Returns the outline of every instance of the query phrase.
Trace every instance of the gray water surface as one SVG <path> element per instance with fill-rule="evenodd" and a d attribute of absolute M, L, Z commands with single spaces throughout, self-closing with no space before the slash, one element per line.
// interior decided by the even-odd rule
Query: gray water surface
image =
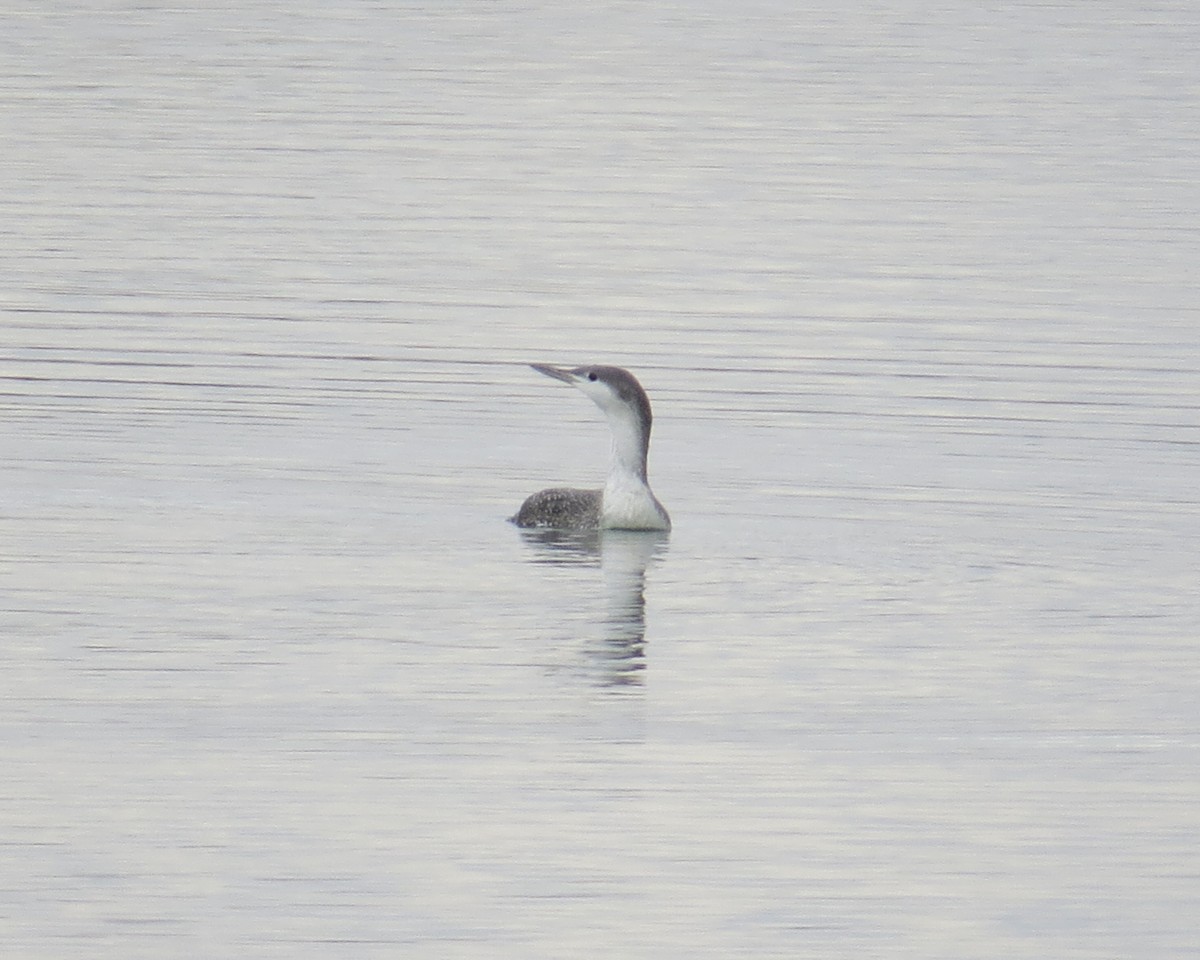
<path fill-rule="evenodd" d="M 1193 4 L 752 3 L 251 3 L 65 4 L 4 14 L 0 87 L 0 725 L 0 944 L 14 958 L 379 957 L 1181 958 L 1194 956 L 1200 907 L 1200 602 L 1200 311 L 1200 16 Z M 526 362 L 622 364 L 637 372 L 656 406 L 650 478 L 676 524 L 669 538 L 623 534 L 584 539 L 523 534 L 504 521 L 530 491 L 555 484 L 598 485 L 605 469 L 607 428 L 586 398 L 527 369 Z"/>

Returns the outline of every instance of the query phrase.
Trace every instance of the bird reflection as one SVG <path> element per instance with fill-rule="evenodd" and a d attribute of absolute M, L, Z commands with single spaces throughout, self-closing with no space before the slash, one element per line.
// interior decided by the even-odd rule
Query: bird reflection
<path fill-rule="evenodd" d="M 619 686 L 640 683 L 640 673 L 645 667 L 645 574 L 650 563 L 665 551 L 668 538 L 665 532 L 605 530 L 575 531 L 548 529 L 522 530 L 523 539 L 537 549 L 532 562 L 559 565 L 599 565 L 605 592 L 605 608 L 599 640 L 589 646 L 589 652 L 600 670 L 606 685 Z"/>

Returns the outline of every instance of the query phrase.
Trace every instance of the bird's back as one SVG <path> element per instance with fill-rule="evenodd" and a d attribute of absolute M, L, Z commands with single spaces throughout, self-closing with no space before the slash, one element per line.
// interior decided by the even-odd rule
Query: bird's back
<path fill-rule="evenodd" d="M 595 529 L 599 527 L 604 493 L 600 490 L 587 490 L 571 488 L 550 488 L 531 495 L 524 502 L 516 514 L 509 519 L 518 527 L 548 527 L 560 529 Z"/>

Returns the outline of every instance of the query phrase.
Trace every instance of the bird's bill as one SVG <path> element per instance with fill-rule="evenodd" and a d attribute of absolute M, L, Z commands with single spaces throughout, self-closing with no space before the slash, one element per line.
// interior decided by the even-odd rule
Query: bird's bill
<path fill-rule="evenodd" d="M 549 365 L 539 364 L 529 364 L 533 369 L 549 377 L 571 384 L 575 384 L 579 378 L 571 371 Z"/>

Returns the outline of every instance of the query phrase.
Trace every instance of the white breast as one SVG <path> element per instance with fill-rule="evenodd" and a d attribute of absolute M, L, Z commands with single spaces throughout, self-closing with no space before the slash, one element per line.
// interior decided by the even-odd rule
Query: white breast
<path fill-rule="evenodd" d="M 655 499 L 648 486 L 637 479 L 627 476 L 610 476 L 604 490 L 601 517 L 601 526 L 608 529 L 655 530 L 669 529 L 670 524 L 665 512 Z"/>

